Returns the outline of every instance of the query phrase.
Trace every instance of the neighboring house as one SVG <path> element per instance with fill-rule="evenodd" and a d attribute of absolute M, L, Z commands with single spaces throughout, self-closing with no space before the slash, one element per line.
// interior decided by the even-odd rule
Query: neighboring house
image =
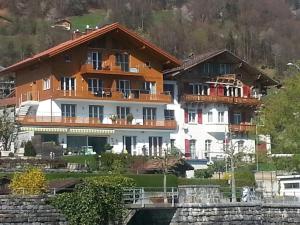
<path fill-rule="evenodd" d="M 290 196 L 300 198 L 300 174 L 296 174 L 298 175 L 278 175 L 277 178 L 278 182 L 278 186 L 279 190 L 278 191 L 280 196 Z"/>
<path fill-rule="evenodd" d="M 40 136 L 42 142 L 54 142 L 71 149 L 93 148 L 97 152 L 104 151 L 107 143 L 113 146 L 113 151 L 117 153 L 126 152 L 135 155 L 161 156 L 165 147 L 170 143 L 170 132 L 177 129 L 176 121 L 166 120 L 164 116 L 166 105 L 172 102 L 171 96 L 163 92 L 163 71 L 180 66 L 180 61 L 133 32 L 118 24 L 114 23 L 95 30 L 88 28 L 85 34 L 75 34 L 73 39 L 10 66 L 0 72 L 2 76 L 12 73 L 15 75 L 15 102 L 17 110 L 17 120 L 21 124 L 20 133 L 25 141 L 34 136 Z"/>
<path fill-rule="evenodd" d="M 179 67 L 164 72 L 164 81 L 165 91 L 170 91 L 174 100 L 172 104 L 168 104 L 165 115 L 177 121 L 179 127 L 177 131 L 171 133 L 171 145 L 181 150 L 187 159 L 193 160 L 192 165 L 196 167 L 195 159 L 206 159 L 210 162 L 221 159 L 225 157 L 224 149 L 229 139 L 229 133 L 236 151 L 242 151 L 246 153 L 255 153 L 255 137 L 248 134 L 251 132 L 255 133 L 256 128 L 253 119 L 255 112 L 261 104 L 261 97 L 267 94 L 267 90 L 269 86 L 277 85 L 278 83 L 232 53 L 227 50 L 221 50 L 196 56 L 192 56 Z M 269 142 L 264 146 L 270 147 Z"/>
<path fill-rule="evenodd" d="M 52 27 L 61 28 L 64 30 L 69 30 L 67 31 L 71 30 L 71 22 L 69 20 L 65 19 L 60 19 L 56 21 Z"/>
<path fill-rule="evenodd" d="M 260 171 L 255 173 L 255 178 L 257 186 L 256 191 L 260 193 L 262 193 L 263 198 L 276 199 L 280 199 L 279 196 L 282 197 L 293 197 L 300 198 L 300 175 L 296 174 L 286 173 L 278 171 Z"/>

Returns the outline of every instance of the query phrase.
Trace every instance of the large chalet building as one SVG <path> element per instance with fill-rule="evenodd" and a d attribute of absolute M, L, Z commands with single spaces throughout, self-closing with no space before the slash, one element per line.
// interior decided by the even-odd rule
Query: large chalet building
<path fill-rule="evenodd" d="M 230 133 L 238 148 L 254 153 L 255 149 L 255 139 L 248 134 L 256 128 L 252 117 L 259 106 L 261 97 L 267 93 L 267 87 L 278 83 L 227 50 L 218 51 L 191 57 L 182 63 L 177 59 L 136 34 L 117 23 L 96 29 L 86 29 L 85 33 L 75 32 L 72 39 L 6 68 L 0 72 L 0 76 L 11 75 L 15 76 L 15 97 L 0 100 L 0 105 L 16 104 L 16 119 L 21 125 L 17 146 L 35 136 L 39 136 L 42 142 L 51 141 L 77 152 L 87 148 L 100 152 L 106 149 L 105 144 L 111 145 L 115 153 L 127 152 L 134 155 L 162 156 L 167 148 L 177 149 L 190 160 L 202 160 L 206 162 L 224 158 L 224 145 Z"/>
<path fill-rule="evenodd" d="M 111 144 L 115 153 L 127 152 L 136 155 L 161 156 L 166 146 L 170 141 L 170 131 L 177 131 L 177 121 L 165 119 L 164 112 L 167 104 L 172 102 L 171 95 L 163 91 L 163 71 L 181 65 L 179 60 L 117 23 L 96 29 L 87 28 L 85 33 L 75 32 L 72 40 L 70 40 L 6 68 L 1 71 L 1 75 L 14 73 L 15 79 L 15 95 L 16 113 L 17 119 L 21 126 L 19 136 L 22 141 L 30 140 L 33 136 L 39 135 L 43 143 L 51 141 L 78 152 L 85 147 L 91 148 L 98 152 L 105 150 L 105 143 Z"/>
<path fill-rule="evenodd" d="M 236 152 L 241 151 L 254 154 L 256 149 L 255 142 L 255 136 L 256 126 L 253 119 L 261 103 L 261 98 L 267 94 L 267 88 L 278 84 L 278 83 L 227 50 L 221 50 L 195 56 L 192 56 L 188 59 L 179 67 L 165 71 L 164 78 L 165 91 L 170 91 L 174 99 L 173 104 L 168 104 L 167 108 L 176 119 L 178 126 L 176 132 L 171 131 L 170 141 L 171 145 L 181 150 L 190 161 L 197 164 L 197 160 L 204 159 L 204 163 L 220 159 L 224 159 L 224 150 L 229 141 Z M 270 143 L 266 137 L 262 137 L 264 148 L 270 148 Z"/>

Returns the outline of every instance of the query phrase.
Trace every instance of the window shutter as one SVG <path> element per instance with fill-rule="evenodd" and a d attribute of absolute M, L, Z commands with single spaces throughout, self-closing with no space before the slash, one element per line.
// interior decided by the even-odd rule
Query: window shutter
<path fill-rule="evenodd" d="M 198 109 L 198 124 L 202 124 L 203 123 L 202 116 L 202 109 Z"/>
<path fill-rule="evenodd" d="M 190 158 L 190 141 L 187 139 L 185 139 L 185 156 L 186 158 Z"/>
<path fill-rule="evenodd" d="M 215 96 L 216 94 L 216 88 L 214 84 L 210 84 L 210 94 L 211 96 Z"/>
<path fill-rule="evenodd" d="M 188 123 L 188 109 L 185 109 L 184 114 L 184 122 L 187 123 Z"/>
<path fill-rule="evenodd" d="M 249 96 L 250 94 L 250 90 L 249 86 L 244 85 L 243 88 L 243 96 L 246 97 L 251 97 Z"/>
<path fill-rule="evenodd" d="M 222 85 L 218 85 L 217 88 L 217 95 L 220 96 L 224 96 L 224 86 Z"/>

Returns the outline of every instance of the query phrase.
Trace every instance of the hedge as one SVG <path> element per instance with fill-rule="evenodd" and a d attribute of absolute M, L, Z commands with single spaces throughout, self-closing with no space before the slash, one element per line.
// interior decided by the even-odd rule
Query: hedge
<path fill-rule="evenodd" d="M 163 174 L 143 174 L 141 175 L 124 175 L 126 176 L 133 179 L 136 183 L 137 187 L 152 187 L 156 188 L 159 187 L 163 187 Z M 177 187 L 178 185 L 178 178 L 174 175 L 167 175 L 167 187 Z"/>
<path fill-rule="evenodd" d="M 199 179 L 193 178 L 195 179 L 182 178 L 178 178 L 178 185 L 218 185 L 224 187 L 228 186 L 229 185 L 227 180 L 221 179 Z"/>

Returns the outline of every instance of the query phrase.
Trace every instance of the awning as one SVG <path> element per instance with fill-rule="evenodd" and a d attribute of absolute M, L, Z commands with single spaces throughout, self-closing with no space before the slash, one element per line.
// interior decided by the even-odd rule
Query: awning
<path fill-rule="evenodd" d="M 60 133 L 71 134 L 90 135 L 109 135 L 114 134 L 115 130 L 109 129 L 99 129 L 81 128 L 60 128 L 42 127 L 21 127 L 21 131 L 32 131 L 42 133 Z"/>

